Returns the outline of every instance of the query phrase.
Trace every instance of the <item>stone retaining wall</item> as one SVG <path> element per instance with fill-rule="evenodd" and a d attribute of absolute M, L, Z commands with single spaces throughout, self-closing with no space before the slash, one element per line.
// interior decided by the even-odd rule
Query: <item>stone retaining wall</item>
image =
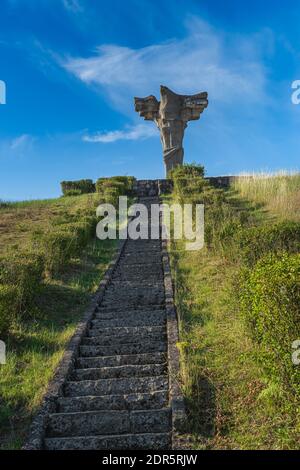
<path fill-rule="evenodd" d="M 133 187 L 133 191 L 135 196 L 140 197 L 152 197 L 159 196 L 163 194 L 167 194 L 171 192 L 173 188 L 173 183 L 171 179 L 159 179 L 155 180 L 136 180 Z M 237 176 L 218 176 L 216 177 L 206 177 L 205 179 L 213 186 L 220 188 L 228 188 L 236 178 L 241 178 Z"/>

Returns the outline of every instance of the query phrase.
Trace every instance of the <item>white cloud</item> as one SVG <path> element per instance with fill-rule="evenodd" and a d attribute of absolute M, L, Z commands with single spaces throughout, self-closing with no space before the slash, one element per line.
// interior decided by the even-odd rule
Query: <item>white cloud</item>
<path fill-rule="evenodd" d="M 0 160 L 4 159 L 5 160 L 10 159 L 27 157 L 31 155 L 35 150 L 35 144 L 38 140 L 36 137 L 29 134 L 22 134 L 11 139 L 10 138 L 2 139 L 0 141 Z"/>
<path fill-rule="evenodd" d="M 266 72 L 263 62 L 263 54 L 271 40 L 272 33 L 268 30 L 257 33 L 252 36 L 236 36 L 232 34 L 219 32 L 198 18 L 190 18 L 187 24 L 187 33 L 185 38 L 178 39 L 137 49 L 115 45 L 102 45 L 97 47 L 95 55 L 86 58 L 76 57 L 70 57 L 60 62 L 64 68 L 86 84 L 99 87 L 106 95 L 113 105 L 120 110 L 127 111 L 130 105 L 132 111 L 132 96 L 144 96 L 157 93 L 160 83 L 168 86 L 180 93 L 194 93 L 200 91 L 208 91 L 213 100 L 228 103 L 240 100 L 241 105 L 250 101 L 251 103 L 261 101 L 265 96 L 266 80 Z"/>
<path fill-rule="evenodd" d="M 23 134 L 13 139 L 10 143 L 10 149 L 13 150 L 23 150 L 29 147 L 31 147 L 34 142 L 35 138 L 32 136 L 28 134 Z"/>
<path fill-rule="evenodd" d="M 84 135 L 83 140 L 87 142 L 98 143 L 110 143 L 115 142 L 121 140 L 142 140 L 151 137 L 159 135 L 157 130 L 153 124 L 149 123 L 149 125 L 142 124 L 130 127 L 124 130 L 118 130 L 106 132 L 98 132 L 92 135 Z"/>
<path fill-rule="evenodd" d="M 63 2 L 64 7 L 68 10 L 74 13 L 77 13 L 83 11 L 83 8 L 79 1 L 80 0 L 62 0 Z"/>

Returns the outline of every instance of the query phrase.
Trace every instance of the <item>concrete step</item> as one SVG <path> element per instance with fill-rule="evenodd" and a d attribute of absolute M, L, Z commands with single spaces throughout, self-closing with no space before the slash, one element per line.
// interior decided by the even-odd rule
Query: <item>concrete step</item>
<path fill-rule="evenodd" d="M 117 344 L 113 344 L 109 346 L 100 346 L 84 345 L 80 346 L 80 354 L 82 357 L 99 356 L 123 355 L 140 354 L 156 352 L 167 352 L 167 346 L 166 341 L 151 341 L 147 342 L 146 341 L 139 343 Z"/>
<path fill-rule="evenodd" d="M 165 303 L 165 299 L 163 291 L 148 290 L 148 292 L 143 292 L 136 289 L 136 292 L 127 291 L 129 292 L 120 292 L 122 291 L 117 292 L 107 291 L 102 302 L 103 307 L 110 306 L 115 303 L 120 304 L 126 308 L 136 308 L 146 306 L 157 305 L 163 308 Z"/>
<path fill-rule="evenodd" d="M 166 318 L 166 311 L 163 305 L 152 305 L 148 307 L 144 306 L 132 306 L 134 305 L 126 306 L 122 305 L 119 310 L 113 310 L 107 306 L 107 311 L 103 305 L 100 311 L 96 312 L 94 319 L 105 320 L 112 320 L 118 318 L 118 319 L 125 318 L 123 319 L 129 318 L 128 319 L 140 317 L 141 318 L 148 318 L 152 316 L 158 317 L 162 317 Z"/>
<path fill-rule="evenodd" d="M 101 335 L 89 336 L 83 338 L 81 345 L 99 345 L 108 346 L 112 344 L 116 345 L 141 342 L 145 340 L 146 341 L 163 341 L 166 337 L 166 330 L 164 327 L 164 331 L 142 332 L 137 331 L 131 334 L 127 333 L 119 334 L 118 336 L 114 335 L 108 336 Z"/>
<path fill-rule="evenodd" d="M 131 377 L 136 377 L 157 376 L 166 374 L 167 370 L 167 363 L 163 364 L 139 365 L 126 365 L 114 367 L 95 368 L 77 369 L 74 370 L 71 377 L 71 380 L 95 380 L 112 378 Z"/>
<path fill-rule="evenodd" d="M 139 284 L 142 288 L 143 289 L 158 289 L 158 288 L 162 289 L 164 288 L 164 284 L 163 279 L 158 280 L 154 279 L 149 281 L 148 278 L 144 278 L 146 279 L 140 279 Z M 136 287 L 136 280 L 127 281 L 125 280 L 117 281 L 119 280 L 113 280 L 110 285 L 110 287 L 118 290 L 121 289 L 128 288 L 132 288 Z"/>
<path fill-rule="evenodd" d="M 147 318 L 152 315 L 157 316 L 161 316 L 166 317 L 166 313 L 165 309 L 160 307 L 161 306 L 156 306 L 142 307 L 134 309 L 134 308 L 128 309 L 130 308 L 120 307 L 119 309 L 110 307 L 104 308 L 106 307 L 101 306 L 101 308 L 98 308 L 95 314 L 95 319 L 106 320 L 114 319 L 127 318 L 134 317 L 132 318 L 142 317 Z"/>
<path fill-rule="evenodd" d="M 168 378 L 164 374 L 163 376 L 151 377 L 137 377 L 113 379 L 87 380 L 78 382 L 70 381 L 66 383 L 64 388 L 65 396 L 81 396 L 92 395 L 94 396 L 139 393 L 150 393 L 156 391 L 160 391 L 168 389 Z"/>
<path fill-rule="evenodd" d="M 132 263 L 128 262 L 127 259 L 121 260 L 123 259 L 121 259 L 114 273 L 114 274 L 123 271 L 133 272 L 137 271 L 141 272 L 142 276 L 140 277 L 146 277 L 144 272 L 148 272 L 153 274 L 153 271 L 158 271 L 156 272 L 162 273 L 162 266 L 161 261 L 160 259 L 154 260 L 153 261 L 150 259 L 141 263 L 140 262 Z"/>
<path fill-rule="evenodd" d="M 139 279 L 143 279 L 147 278 L 148 280 L 157 279 L 162 279 L 163 275 L 162 266 L 160 262 L 155 264 L 151 264 L 140 266 L 142 265 L 126 265 L 117 267 L 114 273 L 112 280 L 124 280 L 126 281 L 135 279 L 138 283 Z"/>
<path fill-rule="evenodd" d="M 165 334 L 166 330 L 165 326 L 158 326 L 150 327 L 152 326 L 140 327 L 127 327 L 105 328 L 97 328 L 92 326 L 87 333 L 89 337 L 94 337 L 100 335 L 104 337 L 112 337 L 110 336 L 118 337 L 126 335 L 131 335 L 133 336 L 137 334 L 145 335 L 158 334 Z"/>
<path fill-rule="evenodd" d="M 91 322 L 94 328 L 104 328 L 127 327 L 132 327 L 161 326 L 165 327 L 166 323 L 166 312 L 163 312 L 163 317 L 161 313 L 157 314 L 156 315 L 152 314 L 148 316 L 133 316 L 120 318 L 108 319 L 102 320 L 97 318 Z"/>
<path fill-rule="evenodd" d="M 64 437 L 88 435 L 109 435 L 114 434 L 161 433 L 168 432 L 170 428 L 170 424 L 171 412 L 170 408 L 155 410 L 135 410 L 131 411 L 121 410 L 96 411 L 69 413 L 58 413 L 50 415 L 48 420 L 47 437 Z"/>
<path fill-rule="evenodd" d="M 168 393 L 167 389 L 162 391 L 157 391 L 149 393 L 137 393 L 125 395 L 113 395 L 93 396 L 71 397 L 62 397 L 58 399 L 58 412 L 67 413 L 73 412 L 105 410 L 127 410 L 150 409 L 160 409 L 166 407 L 168 404 Z"/>
<path fill-rule="evenodd" d="M 122 288 L 120 287 L 116 287 L 112 283 L 106 290 L 104 298 L 106 302 L 109 299 L 116 304 L 120 304 L 123 298 L 126 302 L 129 299 L 138 297 L 149 298 L 156 296 L 163 297 L 164 293 L 164 287 L 162 283 L 158 288 L 154 287 L 148 288 L 141 285 L 139 287 L 133 286 L 135 287 L 130 287 L 126 286 Z"/>
<path fill-rule="evenodd" d="M 145 246 L 143 249 L 143 246 L 135 247 L 133 245 L 125 247 L 123 254 L 124 257 L 131 255 L 136 256 L 138 255 L 143 256 L 146 254 L 148 257 L 152 255 L 156 257 L 162 256 L 162 252 L 160 246 L 156 244 L 157 245 L 153 245 Z"/>
<path fill-rule="evenodd" d="M 77 358 L 76 365 L 77 368 L 84 368 L 82 369 L 91 368 L 116 367 L 126 365 L 136 365 L 159 364 L 167 362 L 167 355 L 164 353 L 149 353 L 147 354 L 119 355 L 98 357 L 81 357 Z"/>
<path fill-rule="evenodd" d="M 166 450 L 171 448 L 171 433 L 148 433 L 146 434 L 133 434 L 109 436 L 91 436 L 63 438 L 49 438 L 45 439 L 45 448 L 48 450 L 125 450 L 129 449 L 140 450 L 149 450 L 153 449 L 158 450 Z"/>
<path fill-rule="evenodd" d="M 131 264 L 137 265 L 141 265 L 157 263 L 161 263 L 161 258 L 162 254 L 153 250 L 151 252 L 145 251 L 147 252 L 137 252 L 137 253 L 133 251 L 129 253 L 124 253 L 120 261 L 120 265 L 133 265 Z"/>
<path fill-rule="evenodd" d="M 146 279 L 147 279 L 148 282 L 157 282 L 155 281 L 163 282 L 163 276 L 162 272 L 156 272 L 152 273 L 148 271 L 148 273 L 143 273 L 138 274 L 137 270 L 133 270 L 132 272 L 118 273 L 112 277 L 112 282 L 116 281 L 120 282 L 124 281 L 137 283 Z"/>

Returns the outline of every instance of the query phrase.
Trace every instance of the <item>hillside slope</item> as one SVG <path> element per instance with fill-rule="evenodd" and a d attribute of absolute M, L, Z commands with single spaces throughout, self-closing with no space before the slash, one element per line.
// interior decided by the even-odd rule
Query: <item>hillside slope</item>
<path fill-rule="evenodd" d="M 96 289 L 106 268 L 114 253 L 115 241 L 100 241 L 95 239 L 95 209 L 98 199 L 96 194 L 46 200 L 0 204 L 0 304 L 7 299 L 1 295 L 7 283 L 20 291 L 24 291 L 12 322 L 9 317 L 9 327 L 6 322 L 2 330 L 1 339 L 5 340 L 7 349 L 7 364 L 0 367 L 0 448 L 18 448 L 22 445 L 32 416 L 37 407 L 56 366 L 62 356 L 64 349 L 92 295 Z M 44 263 L 56 254 L 61 262 L 52 270 L 52 265 L 47 264 L 47 270 L 41 269 L 33 263 L 38 251 L 41 255 Z M 64 259 L 68 245 L 63 244 L 64 240 L 76 241 L 73 251 Z M 24 301 L 24 293 L 34 285 L 34 291 L 29 303 Z M 0 311 L 0 317 L 12 311 L 7 303 L 3 303 L 5 309 Z M 11 270 L 9 279 L 7 272 L 7 267 Z M 81 243 L 77 243 L 79 235 Z"/>

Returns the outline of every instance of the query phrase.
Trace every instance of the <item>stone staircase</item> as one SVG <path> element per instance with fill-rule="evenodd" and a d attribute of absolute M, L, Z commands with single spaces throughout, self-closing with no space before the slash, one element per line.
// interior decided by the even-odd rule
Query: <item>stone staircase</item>
<path fill-rule="evenodd" d="M 167 321 L 161 245 L 160 240 L 134 240 L 128 239 L 102 300 L 98 306 L 88 328 L 86 336 L 81 341 L 80 350 L 73 369 L 63 387 L 63 396 L 57 398 L 55 406 L 56 410 L 48 416 L 43 448 L 51 450 L 70 449 L 171 449 L 172 413 L 169 404 Z M 157 198 L 146 198 L 139 201 L 149 206 L 153 202 L 158 202 Z"/>

